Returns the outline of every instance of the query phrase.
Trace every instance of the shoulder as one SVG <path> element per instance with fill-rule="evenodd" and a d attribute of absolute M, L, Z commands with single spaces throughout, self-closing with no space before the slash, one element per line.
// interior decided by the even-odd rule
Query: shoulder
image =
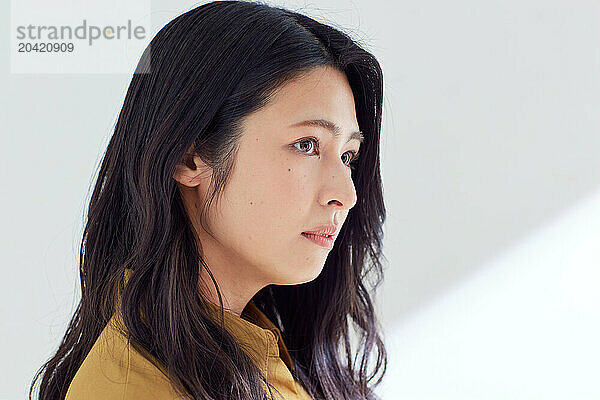
<path fill-rule="evenodd" d="M 112 326 L 113 318 L 101 333 L 75 375 L 68 389 L 65 400 L 127 400 L 148 399 L 165 400 L 178 399 L 170 382 L 160 369 L 155 366 L 145 357 L 133 348 L 126 338 Z"/>

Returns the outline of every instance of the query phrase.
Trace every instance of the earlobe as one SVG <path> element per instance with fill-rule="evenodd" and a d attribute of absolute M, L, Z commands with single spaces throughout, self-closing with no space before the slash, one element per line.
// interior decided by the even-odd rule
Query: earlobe
<path fill-rule="evenodd" d="M 191 158 L 187 158 L 182 162 L 177 165 L 173 175 L 174 179 L 181 184 L 188 187 L 194 187 L 199 185 L 206 176 L 206 172 L 210 177 L 210 172 L 205 170 L 208 168 L 200 159 L 196 154 Z"/>
<path fill-rule="evenodd" d="M 173 178 L 179 183 L 185 186 L 191 187 L 196 186 L 199 182 L 194 183 L 194 175 L 190 173 L 190 169 L 180 164 L 178 164 L 174 173 Z"/>

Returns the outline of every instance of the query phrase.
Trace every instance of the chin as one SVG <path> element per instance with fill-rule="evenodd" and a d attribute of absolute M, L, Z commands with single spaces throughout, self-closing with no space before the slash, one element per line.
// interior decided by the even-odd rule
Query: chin
<path fill-rule="evenodd" d="M 323 270 L 323 266 L 320 265 L 315 268 L 311 269 L 307 269 L 299 272 L 305 272 L 302 274 L 291 274 L 285 277 L 279 277 L 279 285 L 297 285 L 310 282 L 317 278 Z"/>

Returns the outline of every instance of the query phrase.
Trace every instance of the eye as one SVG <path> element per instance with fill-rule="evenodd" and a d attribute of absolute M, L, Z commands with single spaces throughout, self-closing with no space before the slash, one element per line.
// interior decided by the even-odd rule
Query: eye
<path fill-rule="evenodd" d="M 349 153 L 352 153 L 352 157 L 349 162 L 348 164 L 351 170 L 354 170 L 356 166 L 358 157 L 359 157 L 359 152 L 349 151 Z"/>
<path fill-rule="evenodd" d="M 297 147 L 301 152 L 305 152 L 302 150 L 306 149 L 307 146 L 302 146 L 302 144 L 309 143 L 314 143 L 314 145 L 312 146 L 308 146 L 310 150 L 310 148 L 314 148 L 318 149 L 319 145 L 319 141 L 315 138 L 310 138 L 306 139 L 303 139 L 293 144 L 295 146 L 299 144 L 305 149 L 299 148 Z"/>
<path fill-rule="evenodd" d="M 303 139 L 293 144 L 294 148 L 295 147 L 303 153 L 308 154 L 304 150 L 310 151 L 314 148 L 318 152 L 314 155 L 318 155 L 319 144 L 320 144 L 318 139 L 311 137 L 312 138 Z M 353 151 L 349 151 L 343 154 L 350 153 L 352 156 L 349 161 L 345 164 L 349 166 L 352 171 L 355 167 L 355 163 L 358 158 L 358 152 Z M 306 146 L 307 143 L 313 146 Z M 299 147 L 295 145 L 301 145 Z"/>

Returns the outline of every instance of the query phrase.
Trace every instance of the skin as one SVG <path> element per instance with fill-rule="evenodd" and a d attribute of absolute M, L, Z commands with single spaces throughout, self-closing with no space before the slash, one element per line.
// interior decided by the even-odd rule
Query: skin
<path fill-rule="evenodd" d="M 214 233 L 214 238 L 206 233 L 199 223 L 199 204 L 203 204 L 211 178 L 211 169 L 195 156 L 196 171 L 182 163 L 178 165 L 173 176 L 177 182 L 187 211 L 198 233 L 204 260 L 208 264 L 221 292 L 225 309 L 239 316 L 247 304 L 258 291 L 269 284 L 294 285 L 311 281 L 320 275 L 330 249 L 319 246 L 300 234 L 321 225 L 336 224 L 338 233 L 357 198 L 349 164 L 360 147 L 360 141 L 356 139 L 346 142 L 351 132 L 359 130 L 352 91 L 344 74 L 330 67 L 317 67 L 304 76 L 289 81 L 277 91 L 272 101 L 266 106 L 247 116 L 243 121 L 243 132 L 235 165 L 220 202 L 213 202 L 206 223 Z M 341 136 L 336 140 L 326 128 L 311 126 L 289 126 L 308 119 L 325 119 L 336 123 L 341 129 Z M 204 295 L 215 305 L 219 304 L 217 293 L 207 272 L 200 267 Z M 320 143 L 305 139 L 315 137 Z"/>

